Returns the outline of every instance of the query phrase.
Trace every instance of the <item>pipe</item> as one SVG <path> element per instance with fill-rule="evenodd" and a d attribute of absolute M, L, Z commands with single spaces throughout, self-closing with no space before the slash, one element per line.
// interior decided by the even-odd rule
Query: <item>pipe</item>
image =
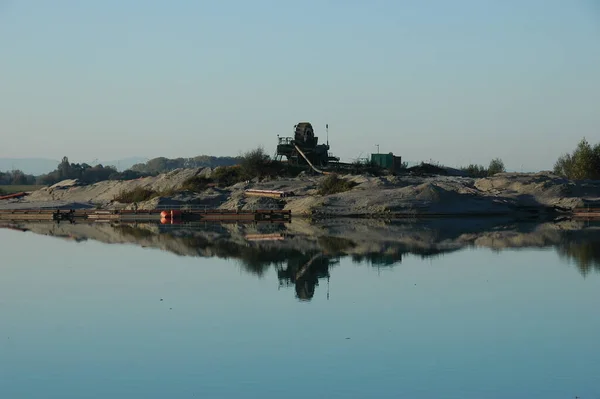
<path fill-rule="evenodd" d="M 315 172 L 326 175 L 331 173 L 322 171 L 321 170 L 316 168 L 310 161 L 306 156 L 295 143 L 294 146 L 301 156 L 306 160 L 309 165 Z"/>

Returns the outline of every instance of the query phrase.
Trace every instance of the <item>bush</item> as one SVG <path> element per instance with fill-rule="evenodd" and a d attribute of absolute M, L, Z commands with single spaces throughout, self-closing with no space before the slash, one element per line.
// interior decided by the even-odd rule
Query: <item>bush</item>
<path fill-rule="evenodd" d="M 498 173 L 503 173 L 506 171 L 505 168 L 503 161 L 499 158 L 494 158 L 490 163 L 488 168 L 487 173 L 488 176 L 492 176 Z"/>
<path fill-rule="evenodd" d="M 580 142 L 572 154 L 564 154 L 558 159 L 554 166 L 554 173 L 567 178 L 576 180 L 585 179 L 591 179 L 596 180 L 600 179 L 600 144 L 596 144 L 593 148 L 584 137 Z"/>
<path fill-rule="evenodd" d="M 267 155 L 262 147 L 260 147 L 244 154 L 241 159 L 240 163 L 241 173 L 242 177 L 249 179 L 257 177 L 261 177 L 267 174 L 268 165 L 270 161 L 270 157 Z"/>
<path fill-rule="evenodd" d="M 480 178 L 489 176 L 488 175 L 488 170 L 482 166 L 480 165 L 472 164 L 464 168 L 463 166 L 461 169 L 462 171 L 466 172 L 469 177 Z"/>
<path fill-rule="evenodd" d="M 195 192 L 199 192 L 205 190 L 212 182 L 212 180 L 208 178 L 199 176 L 193 176 L 193 177 L 186 179 L 181 186 L 181 190 L 185 190 Z"/>
<path fill-rule="evenodd" d="M 216 168 L 213 172 L 211 176 L 212 180 L 220 187 L 226 187 L 237 183 L 241 181 L 246 180 L 242 174 L 241 167 L 237 166 L 231 166 L 227 167 L 222 167 Z"/>
<path fill-rule="evenodd" d="M 474 164 L 468 165 L 470 166 L 459 168 L 464 172 L 470 177 L 477 178 L 481 178 L 485 177 L 492 176 L 498 173 L 504 173 L 506 170 L 503 161 L 499 158 L 494 158 L 490 163 L 488 168 L 483 167 L 485 166 Z"/>
<path fill-rule="evenodd" d="M 119 195 L 115 196 L 114 200 L 123 203 L 134 203 L 146 201 L 152 198 L 159 196 L 159 194 L 153 190 L 146 188 L 141 187 L 137 187 L 129 191 L 123 191 L 119 193 Z"/>
<path fill-rule="evenodd" d="M 320 183 L 318 187 L 318 193 L 321 195 L 328 195 L 348 191 L 358 184 L 339 177 L 335 174 L 333 174 L 328 176 L 323 180 Z"/>

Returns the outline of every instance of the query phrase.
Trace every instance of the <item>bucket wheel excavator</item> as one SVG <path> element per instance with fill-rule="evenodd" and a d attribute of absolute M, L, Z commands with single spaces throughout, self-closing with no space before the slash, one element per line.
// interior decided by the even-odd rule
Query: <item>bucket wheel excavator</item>
<path fill-rule="evenodd" d="M 329 152 L 330 147 L 328 142 L 325 144 L 318 144 L 318 137 L 315 136 L 313 126 L 308 122 L 301 122 L 294 126 L 294 137 L 278 137 L 276 160 L 282 160 L 284 156 L 289 164 L 298 165 L 307 165 L 319 172 L 318 167 L 325 167 L 331 162 L 339 162 L 339 158 L 332 156 Z"/>

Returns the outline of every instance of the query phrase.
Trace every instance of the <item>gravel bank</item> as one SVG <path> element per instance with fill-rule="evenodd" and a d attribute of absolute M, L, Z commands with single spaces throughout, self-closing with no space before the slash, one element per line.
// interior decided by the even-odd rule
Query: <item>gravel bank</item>
<path fill-rule="evenodd" d="M 161 205 L 172 205 L 191 204 L 213 208 L 246 210 L 259 209 L 290 209 L 294 216 L 308 216 L 314 218 L 341 217 L 391 217 L 395 215 L 438 215 L 457 216 L 506 215 L 526 209 L 546 210 L 558 208 L 567 210 L 588 204 L 600 206 L 600 181 L 570 181 L 548 173 L 526 174 L 499 174 L 493 177 L 477 179 L 451 176 L 342 176 L 357 184 L 351 190 L 333 195 L 318 195 L 318 186 L 325 176 L 308 176 L 239 183 L 227 188 L 208 188 L 200 192 L 180 192 L 181 187 L 188 178 L 198 175 L 210 176 L 211 169 L 180 169 L 166 174 L 130 181 L 107 181 L 84 186 L 75 181 L 67 181 L 35 191 L 25 198 L 0 201 L 0 209 L 36 208 L 41 207 L 125 209 L 131 209 L 132 204 L 121 204 L 115 200 L 120 193 L 142 187 L 158 192 L 178 192 L 174 195 L 160 196 L 138 204 L 139 209 L 151 209 Z M 244 191 L 250 189 L 293 191 L 294 196 L 278 199 L 245 196 Z"/>

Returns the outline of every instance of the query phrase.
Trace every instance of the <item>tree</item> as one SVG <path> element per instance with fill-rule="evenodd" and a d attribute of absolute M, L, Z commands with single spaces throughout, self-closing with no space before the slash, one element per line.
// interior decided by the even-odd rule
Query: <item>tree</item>
<path fill-rule="evenodd" d="M 243 155 L 240 164 L 241 169 L 243 177 L 249 178 L 260 177 L 266 174 L 266 167 L 270 160 L 269 156 L 261 146 L 255 149 L 248 152 Z"/>
<path fill-rule="evenodd" d="M 67 157 L 65 155 L 62 160 L 57 169 L 58 173 L 58 177 L 61 179 L 66 179 L 70 178 L 71 174 L 71 165 Z"/>
<path fill-rule="evenodd" d="M 567 178 L 576 180 L 587 179 L 592 179 L 596 180 L 600 179 L 600 144 L 596 144 L 593 148 L 585 138 L 583 138 L 576 147 L 572 154 L 564 154 L 558 159 L 554 166 L 554 173 Z"/>
<path fill-rule="evenodd" d="M 503 161 L 499 158 L 494 158 L 490 163 L 487 172 L 488 176 L 492 176 L 498 173 L 503 173 L 506 171 L 505 168 Z"/>
<path fill-rule="evenodd" d="M 569 154 L 565 154 L 560 156 L 554 166 L 554 173 L 561 176 L 570 178 L 573 174 L 573 157 Z"/>

